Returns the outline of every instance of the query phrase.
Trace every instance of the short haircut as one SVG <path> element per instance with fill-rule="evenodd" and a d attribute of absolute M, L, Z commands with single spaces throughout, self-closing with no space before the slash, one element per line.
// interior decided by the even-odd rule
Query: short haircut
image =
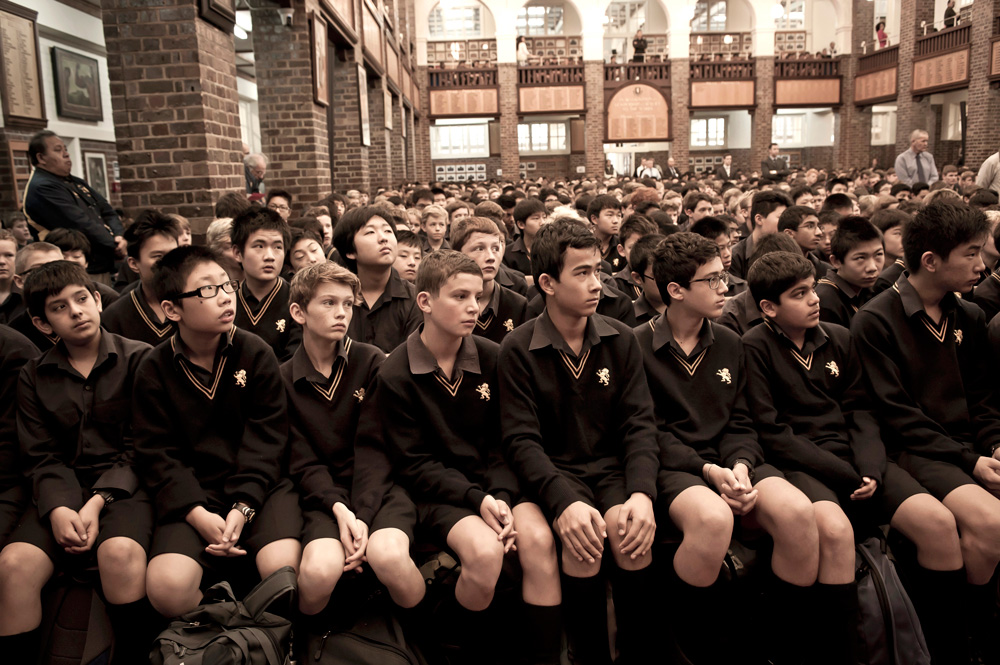
<path fill-rule="evenodd" d="M 818 215 L 819 223 L 821 227 L 823 226 L 830 225 L 837 226 L 839 222 L 844 216 L 834 210 L 822 210 Z"/>
<path fill-rule="evenodd" d="M 911 187 L 907 184 L 902 182 L 898 182 L 892 186 L 890 190 L 890 195 L 895 197 L 901 192 L 912 192 Z"/>
<path fill-rule="evenodd" d="M 816 216 L 816 212 L 813 208 L 806 206 L 793 205 L 789 207 L 779 216 L 778 227 L 779 232 L 787 230 L 798 231 L 799 226 L 804 219 L 810 216 Z"/>
<path fill-rule="evenodd" d="M 586 211 L 586 216 L 588 221 L 593 217 L 599 216 L 603 209 L 621 210 L 622 206 L 619 200 L 614 195 L 605 194 L 595 197 L 589 204 Z"/>
<path fill-rule="evenodd" d="M 547 274 L 558 282 L 561 271 L 565 265 L 565 254 L 568 249 L 596 249 L 599 253 L 600 244 L 597 238 L 581 222 L 559 219 L 543 226 L 536 235 L 532 248 L 532 275 L 537 285 L 542 274 Z M 539 288 L 544 300 L 545 292 Z"/>
<path fill-rule="evenodd" d="M 728 224 L 723 220 L 713 216 L 707 216 L 691 225 L 689 230 L 691 232 L 714 241 L 721 235 L 730 236 L 730 229 Z"/>
<path fill-rule="evenodd" d="M 284 198 L 288 203 L 289 207 L 291 207 L 293 200 L 291 196 L 287 191 L 279 189 L 274 189 L 272 190 L 268 190 L 266 197 L 266 203 L 269 204 L 272 199 L 278 197 Z"/>
<path fill-rule="evenodd" d="M 931 251 L 946 261 L 953 250 L 960 245 L 987 235 L 990 230 L 989 223 L 984 213 L 980 209 L 971 208 L 963 203 L 949 200 L 938 200 L 927 205 L 904 227 L 902 240 L 906 267 L 912 273 L 919 272 L 921 258 L 925 252 Z"/>
<path fill-rule="evenodd" d="M 3 216 L 2 220 L 2 228 L 11 229 L 18 223 L 23 222 L 27 224 L 27 218 L 25 214 L 19 210 L 17 211 L 13 211 Z"/>
<path fill-rule="evenodd" d="M 870 219 L 870 222 L 884 234 L 889 230 L 898 226 L 903 226 L 911 220 L 911 215 L 897 209 L 880 209 L 875 212 Z"/>
<path fill-rule="evenodd" d="M 466 201 L 456 200 L 444 207 L 448 214 L 449 220 L 454 212 L 460 209 L 468 209 L 471 213 L 472 207 Z"/>
<path fill-rule="evenodd" d="M 356 253 L 354 239 L 356 234 L 374 217 L 382 217 L 382 209 L 375 206 L 360 206 L 347 211 L 338 221 L 334 228 L 332 241 L 340 256 L 349 269 L 356 271 L 356 260 L 348 258 L 348 254 Z M 390 227 L 395 234 L 395 228 L 389 223 Z"/>
<path fill-rule="evenodd" d="M 814 193 L 813 189 L 808 186 L 798 186 L 800 187 L 793 188 L 790 192 L 790 197 L 793 203 L 799 198 L 804 195 L 813 195 Z"/>
<path fill-rule="evenodd" d="M 46 236 L 46 242 L 50 243 L 58 247 L 64 254 L 75 251 L 81 251 L 86 259 L 89 261 L 91 249 L 91 243 L 84 233 L 78 230 L 64 227 L 58 227 L 50 231 Z M 131 229 L 134 224 L 128 228 Z"/>
<path fill-rule="evenodd" d="M 304 309 L 315 296 L 317 290 L 323 283 L 338 283 L 347 286 L 351 289 L 354 299 L 358 298 L 360 291 L 360 282 L 357 276 L 346 268 L 331 261 L 325 261 L 299 270 L 293 277 L 291 281 L 289 296 L 289 303 L 295 303 Z"/>
<path fill-rule="evenodd" d="M 138 259 L 143 245 L 151 238 L 157 235 L 169 236 L 175 239 L 180 235 L 180 226 L 176 220 L 155 210 L 147 209 L 139 213 L 131 226 L 123 233 L 127 244 L 127 254 L 130 258 Z"/>
<path fill-rule="evenodd" d="M 954 165 L 949 164 L 944 166 L 941 171 L 942 176 L 953 173 L 959 173 L 959 169 Z"/>
<path fill-rule="evenodd" d="M 703 193 L 699 191 L 691 191 L 684 196 L 682 206 L 684 210 L 695 210 L 699 202 L 705 201 L 711 204 L 712 202 L 712 197 L 708 194 Z"/>
<path fill-rule="evenodd" d="M 875 240 L 882 241 L 882 234 L 880 230 L 864 217 L 851 215 L 842 219 L 839 224 L 831 239 L 830 253 L 839 261 L 843 262 L 849 252 L 861 244 Z"/>
<path fill-rule="evenodd" d="M 513 209 L 512 214 L 516 224 L 524 224 L 528 218 L 535 214 L 540 213 L 547 214 L 547 210 L 544 203 L 538 199 L 530 198 L 525 198 L 517 203 Z"/>
<path fill-rule="evenodd" d="M 422 250 L 423 243 L 421 237 L 411 231 L 403 230 L 396 230 L 397 247 L 403 245 L 416 248 Z"/>
<path fill-rule="evenodd" d="M 295 218 L 288 221 L 288 226 L 292 229 L 297 229 L 311 233 L 317 236 L 321 239 L 321 245 L 324 233 L 322 223 L 314 217 L 310 216 Z"/>
<path fill-rule="evenodd" d="M 235 192 L 227 192 L 221 196 L 215 205 L 214 213 L 216 219 L 229 218 L 234 218 L 244 211 L 254 205 L 248 200 L 244 194 Z"/>
<path fill-rule="evenodd" d="M 93 295 L 96 290 L 93 280 L 81 265 L 63 259 L 45 264 L 32 271 L 24 281 L 23 296 L 30 316 L 40 318 L 46 322 L 45 305 L 48 297 L 57 295 L 68 286 L 80 286 L 85 288 Z"/>
<path fill-rule="evenodd" d="M 666 295 L 669 283 L 676 283 L 685 288 L 689 288 L 698 268 L 720 255 L 719 248 L 714 241 L 697 234 L 689 232 L 678 232 L 666 237 L 656 248 L 653 253 L 653 276 L 665 304 L 669 305 L 670 298 Z"/>
<path fill-rule="evenodd" d="M 451 249 L 442 249 L 430 253 L 421 260 L 415 281 L 416 292 L 426 292 L 434 296 L 438 295 L 442 286 L 453 276 L 457 274 L 470 274 L 482 277 L 483 273 L 476 261 L 462 253 Z"/>
<path fill-rule="evenodd" d="M 802 254 L 801 249 L 793 239 L 789 235 L 781 233 L 767 235 L 754 245 L 754 250 L 748 259 L 748 269 L 760 258 L 768 254 L 779 251 L 784 251 Z"/>
<path fill-rule="evenodd" d="M 221 218 L 213 221 L 206 230 L 206 246 L 214 251 L 221 251 L 222 241 L 223 237 L 230 237 L 231 243 L 232 219 L 226 218 Z"/>
<path fill-rule="evenodd" d="M 429 200 L 433 202 L 434 196 L 430 189 L 423 188 L 415 190 L 411 195 L 410 199 L 411 205 L 416 206 L 420 200 Z"/>
<path fill-rule="evenodd" d="M 755 225 L 756 217 L 759 215 L 765 218 L 775 211 L 778 207 L 790 207 L 792 203 L 788 196 L 783 192 L 776 190 L 768 190 L 755 193 L 752 200 L 749 220 L 747 225 L 752 229 Z"/>
<path fill-rule="evenodd" d="M 208 263 L 215 263 L 221 267 L 219 256 L 213 251 L 205 247 L 194 245 L 177 247 L 167 253 L 154 265 L 151 283 L 152 291 L 160 301 L 169 300 L 176 302 L 176 296 L 185 291 L 186 281 L 192 272 L 200 265 Z"/>
<path fill-rule="evenodd" d="M 494 201 L 483 201 L 477 204 L 473 212 L 473 216 L 490 218 L 497 222 L 502 222 L 503 216 L 503 208 Z"/>
<path fill-rule="evenodd" d="M 827 192 L 831 191 L 834 186 L 838 185 L 842 185 L 848 188 L 850 187 L 850 182 L 848 179 L 841 177 L 830 179 L 827 183 Z"/>
<path fill-rule="evenodd" d="M 658 246 L 667 236 L 657 233 L 653 233 L 641 237 L 634 245 L 630 257 L 630 266 L 631 270 L 640 274 L 645 274 L 650 265 L 652 264 L 655 250 Z"/>
<path fill-rule="evenodd" d="M 463 246 L 466 244 L 474 233 L 482 233 L 497 236 L 502 244 L 504 236 L 494 221 L 488 218 L 472 216 L 462 220 L 452 229 L 451 238 L 451 244 L 452 248 L 458 251 L 462 251 Z"/>
<path fill-rule="evenodd" d="M 450 217 L 446 209 L 442 206 L 435 204 L 425 206 L 421 214 L 421 224 L 426 224 L 431 217 L 442 219 L 448 224 Z"/>
<path fill-rule="evenodd" d="M 231 234 L 231 243 L 243 253 L 246 244 L 254 233 L 261 230 L 270 231 L 275 231 L 281 234 L 284 250 L 288 251 L 290 243 L 289 227 L 282 217 L 275 211 L 265 208 L 257 207 L 246 211 L 234 219 Z"/>
<path fill-rule="evenodd" d="M 822 211 L 833 210 L 837 210 L 845 208 L 853 208 L 854 203 L 848 195 L 843 193 L 836 193 L 827 196 L 822 206 Z"/>
<path fill-rule="evenodd" d="M 317 204 L 309 207 L 304 211 L 303 216 L 308 217 L 331 216 L 329 206 Z"/>
<path fill-rule="evenodd" d="M 989 190 L 983 189 L 978 189 L 969 199 L 969 205 L 983 209 L 987 208 L 998 203 L 998 195 Z"/>
<path fill-rule="evenodd" d="M 622 224 L 619 231 L 619 240 L 624 244 L 631 236 L 636 235 L 643 237 L 650 234 L 654 234 L 658 232 L 658 227 L 652 220 L 640 214 L 632 214 Z"/>
<path fill-rule="evenodd" d="M 32 256 L 39 253 L 46 253 L 55 252 L 62 253 L 60 248 L 53 244 L 43 241 L 29 244 L 19 249 L 15 256 L 15 274 L 21 274 L 25 271 L 27 263 Z"/>
<path fill-rule="evenodd" d="M 781 295 L 801 281 L 816 276 L 813 264 L 802 255 L 801 251 L 796 252 L 776 251 L 760 257 L 749 269 L 747 275 L 748 288 L 758 308 L 763 300 L 767 300 L 777 305 L 781 305 Z"/>
<path fill-rule="evenodd" d="M 17 240 L 13 234 L 13 232 L 5 228 L 0 228 L 0 241 L 6 241 L 13 242 L 17 246 Z"/>
<path fill-rule="evenodd" d="M 495 199 L 496 204 L 500 206 L 504 210 L 509 210 L 514 208 L 517 204 L 517 198 L 513 194 L 505 193 Z"/>
<path fill-rule="evenodd" d="M 408 215 L 405 211 L 395 207 L 383 204 L 375 204 L 381 212 L 381 216 L 394 227 L 397 225 L 401 225 L 409 227 L 409 220 Z"/>
<path fill-rule="evenodd" d="M 37 156 L 44 153 L 46 149 L 45 141 L 49 138 L 59 136 L 51 130 L 43 130 L 32 136 L 28 144 L 28 153 L 29 161 L 32 166 L 38 166 Z"/>

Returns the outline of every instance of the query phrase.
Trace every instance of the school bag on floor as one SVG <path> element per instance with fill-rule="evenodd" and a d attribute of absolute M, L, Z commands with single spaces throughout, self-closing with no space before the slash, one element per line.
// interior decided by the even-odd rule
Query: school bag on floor
<path fill-rule="evenodd" d="M 228 582 L 221 582 L 207 589 L 203 604 L 171 622 L 155 641 L 151 656 L 151 665 L 288 665 L 292 621 L 267 610 L 279 600 L 293 601 L 296 588 L 296 575 L 293 568 L 286 566 L 259 583 L 242 601 L 236 600 Z"/>
<path fill-rule="evenodd" d="M 107 665 L 112 643 L 112 631 L 103 603 L 94 588 L 94 584 L 99 584 L 95 571 L 85 571 L 81 574 L 58 574 L 43 591 L 43 620 L 42 645 L 39 665 Z"/>

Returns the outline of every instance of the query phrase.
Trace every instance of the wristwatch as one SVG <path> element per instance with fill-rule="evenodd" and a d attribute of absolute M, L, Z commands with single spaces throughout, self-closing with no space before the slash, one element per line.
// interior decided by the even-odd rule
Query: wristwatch
<path fill-rule="evenodd" d="M 748 479 L 752 482 L 755 477 L 755 473 L 753 465 L 750 461 L 744 458 L 739 458 L 733 462 L 733 469 L 738 464 L 743 464 L 746 466 L 748 474 Z"/>
<path fill-rule="evenodd" d="M 247 504 L 243 502 L 237 502 L 232 505 L 232 510 L 237 510 L 242 513 L 245 518 L 247 524 L 251 523 L 255 516 L 256 511 Z"/>
<path fill-rule="evenodd" d="M 105 507 L 109 506 L 116 500 L 114 495 L 110 491 L 104 490 L 95 490 L 92 495 L 99 495 L 104 499 L 105 503 Z"/>

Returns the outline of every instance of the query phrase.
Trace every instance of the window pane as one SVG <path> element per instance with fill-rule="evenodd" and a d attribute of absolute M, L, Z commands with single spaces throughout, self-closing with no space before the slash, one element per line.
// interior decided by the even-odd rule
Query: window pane
<path fill-rule="evenodd" d="M 529 152 L 531 143 L 530 138 L 530 126 L 526 124 L 518 124 L 518 136 L 519 152 Z"/>
<path fill-rule="evenodd" d="M 531 151 L 546 151 L 548 148 L 548 124 L 540 123 L 531 123 Z"/>
<path fill-rule="evenodd" d="M 695 118 L 691 120 L 691 146 L 702 147 L 707 146 L 707 119 Z"/>
<path fill-rule="evenodd" d="M 561 151 L 566 149 L 566 123 L 553 123 L 548 126 L 549 136 L 549 149 L 556 151 Z"/>
<path fill-rule="evenodd" d="M 429 14 L 429 34 L 432 39 L 464 39 L 477 38 L 481 36 L 481 8 L 478 3 L 465 5 L 444 7 L 437 5 Z"/>

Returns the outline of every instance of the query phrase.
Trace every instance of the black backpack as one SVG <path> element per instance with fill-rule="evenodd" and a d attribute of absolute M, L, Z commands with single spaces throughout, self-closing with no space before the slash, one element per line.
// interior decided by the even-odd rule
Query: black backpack
<path fill-rule="evenodd" d="M 292 625 L 290 620 L 267 611 L 271 605 L 280 599 L 287 598 L 291 601 L 297 588 L 295 570 L 286 566 L 259 583 L 242 601 L 237 601 L 228 582 L 221 582 L 209 588 L 205 595 L 205 603 L 176 619 L 158 636 L 151 653 L 151 665 L 264 665 L 286 665 L 289 661 L 289 648 Z"/>
<path fill-rule="evenodd" d="M 874 536 L 866 539 L 856 546 L 856 577 L 858 585 L 859 611 L 859 634 L 862 647 L 866 652 L 860 660 L 867 665 L 930 665 L 931 659 L 916 612 L 898 576 L 894 565 L 887 555 L 886 541 L 882 537 Z"/>
<path fill-rule="evenodd" d="M 112 642 L 112 630 L 103 604 L 93 585 L 98 582 L 95 576 L 84 570 L 84 574 L 59 574 L 43 591 L 43 617 L 42 646 L 39 661 L 40 665 L 107 665 Z"/>

